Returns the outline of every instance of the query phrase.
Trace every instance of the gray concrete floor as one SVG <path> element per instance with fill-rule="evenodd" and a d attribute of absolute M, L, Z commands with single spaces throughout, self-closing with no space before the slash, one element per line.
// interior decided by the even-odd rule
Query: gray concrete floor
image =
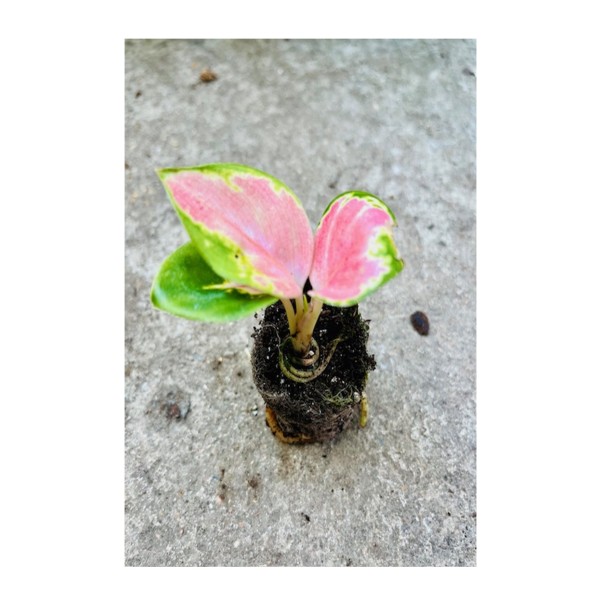
<path fill-rule="evenodd" d="M 253 566 L 257 565 L 340 566 L 475 566 L 476 554 L 475 283 L 475 41 L 283 41 L 174 41 L 131 41 L 126 43 L 126 233 L 125 564 L 133 566 Z M 264 170 L 288 184 L 301 199 L 314 226 L 329 200 L 346 189 L 364 189 L 386 200 L 397 216 L 396 243 L 406 264 L 404 272 L 360 305 L 364 316 L 372 320 L 370 346 L 379 366 L 369 379 L 370 419 L 364 431 L 353 427 L 332 444 L 297 447 L 280 444 L 265 427 L 262 402 L 253 385 L 249 363 L 253 319 L 219 325 L 180 320 L 152 309 L 149 289 L 159 264 L 187 238 L 153 170 L 159 167 L 192 165 L 211 162 L 239 162 Z M 431 324 L 430 336 L 421 338 L 411 327 L 408 316 L 417 309 L 428 313 Z M 180 420 L 167 418 L 164 405 L 176 401 L 186 414 Z M 211 83 L 198 83 L 199 73 L 209 66 L 219 77 Z"/>

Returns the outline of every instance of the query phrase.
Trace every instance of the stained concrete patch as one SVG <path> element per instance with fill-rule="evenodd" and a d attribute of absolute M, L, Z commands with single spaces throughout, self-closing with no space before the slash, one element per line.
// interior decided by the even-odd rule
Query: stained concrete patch
<path fill-rule="evenodd" d="M 133 566 L 252 566 L 256 565 L 351 566 L 474 566 L 476 551 L 475 319 L 475 43 L 471 41 L 349 41 L 155 40 L 126 42 L 126 316 L 125 415 L 126 445 L 125 564 Z M 397 215 L 396 241 L 406 265 L 403 272 L 360 306 L 362 315 L 371 320 L 370 350 L 379 363 L 368 384 L 370 415 L 366 429 L 352 428 L 334 443 L 297 447 L 279 444 L 265 425 L 262 400 L 253 385 L 249 362 L 253 318 L 226 324 L 205 324 L 177 319 L 152 308 L 148 299 L 151 282 L 163 259 L 187 238 L 154 172 L 155 168 L 236 161 L 264 170 L 288 184 L 302 200 L 314 226 L 330 199 L 347 189 L 363 189 L 383 198 Z M 426 337 L 414 330 L 409 317 L 419 309 L 427 315 L 430 327 Z"/>

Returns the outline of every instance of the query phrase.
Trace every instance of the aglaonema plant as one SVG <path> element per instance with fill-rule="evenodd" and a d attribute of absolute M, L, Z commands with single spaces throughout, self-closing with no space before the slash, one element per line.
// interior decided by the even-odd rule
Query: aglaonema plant
<path fill-rule="evenodd" d="M 278 363 L 283 375 L 293 383 L 304 384 L 323 374 L 340 341 L 348 341 L 341 335 L 321 349 L 313 334 L 325 307 L 347 308 L 355 305 L 401 271 L 403 266 L 392 237 L 392 228 L 396 223 L 393 213 L 380 199 L 363 191 L 348 191 L 334 198 L 326 208 L 314 233 L 300 201 L 288 187 L 270 175 L 246 166 L 226 163 L 191 167 L 162 169 L 157 172 L 178 215 L 190 238 L 189 242 L 178 249 L 164 261 L 154 281 L 150 298 L 156 307 L 177 316 L 202 321 L 228 321 L 251 315 L 259 309 L 280 302 L 285 312 L 287 334 L 279 342 Z"/>

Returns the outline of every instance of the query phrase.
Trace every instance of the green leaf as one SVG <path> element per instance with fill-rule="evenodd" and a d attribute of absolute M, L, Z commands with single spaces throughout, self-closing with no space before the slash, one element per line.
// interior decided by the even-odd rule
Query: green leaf
<path fill-rule="evenodd" d="M 218 287 L 227 285 L 221 277 L 212 271 L 197 250 L 193 243 L 189 242 L 170 255 L 163 263 L 155 279 L 151 293 L 151 299 L 154 306 L 176 316 L 194 320 L 219 322 L 233 320 L 249 316 L 258 310 L 276 302 L 277 298 L 268 295 L 247 293 L 234 288 Z"/>

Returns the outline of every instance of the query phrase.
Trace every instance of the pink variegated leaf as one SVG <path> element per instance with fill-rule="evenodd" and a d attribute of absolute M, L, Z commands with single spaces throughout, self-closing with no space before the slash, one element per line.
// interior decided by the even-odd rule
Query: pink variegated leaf
<path fill-rule="evenodd" d="M 381 200 L 365 192 L 351 191 L 339 196 L 333 200 L 324 212 L 316 232 L 314 256 L 310 277 L 312 288 L 310 295 L 320 299 L 327 304 L 338 306 L 351 306 L 375 290 L 402 270 L 403 263 L 399 256 L 392 237 L 392 226 L 397 223 L 391 211 Z"/>
<path fill-rule="evenodd" d="M 289 188 L 271 176 L 246 166 L 226 163 L 184 168 L 163 169 L 157 172 L 192 241 L 211 269 L 226 281 L 227 285 L 280 298 L 293 298 L 301 295 L 312 261 L 314 239 L 307 216 L 299 200 Z"/>

